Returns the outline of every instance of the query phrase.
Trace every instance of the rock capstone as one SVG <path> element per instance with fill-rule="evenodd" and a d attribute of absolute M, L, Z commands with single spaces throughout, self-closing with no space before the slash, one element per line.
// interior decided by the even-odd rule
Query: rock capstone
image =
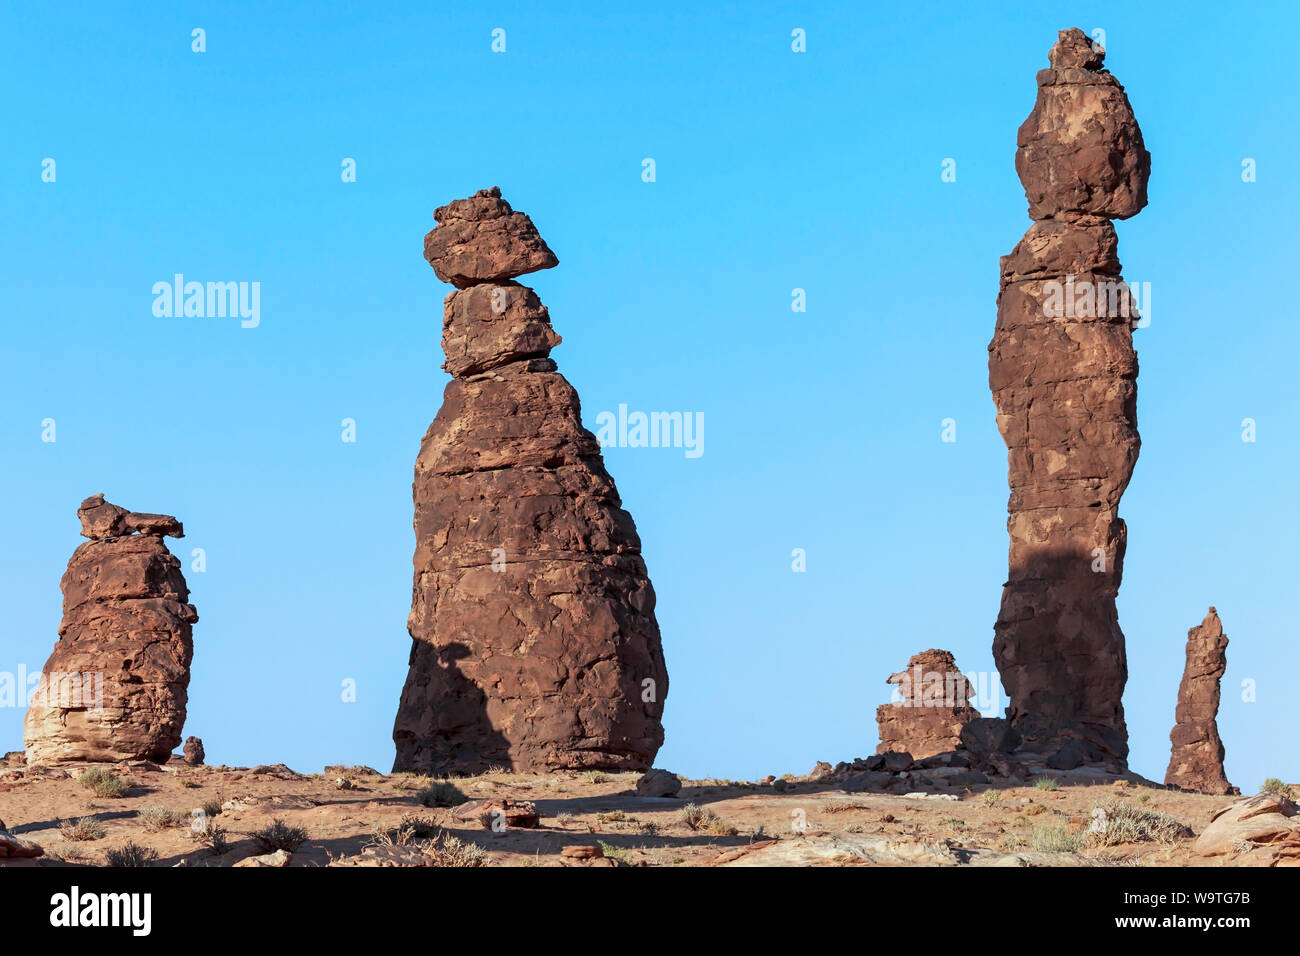
<path fill-rule="evenodd" d="M 558 259 L 543 240 L 528 215 L 514 211 L 502 197 L 498 187 L 478 191 L 467 199 L 454 201 L 435 210 L 434 219 L 440 225 L 425 236 L 424 254 L 439 279 L 462 289 L 483 282 L 497 282 L 558 265 Z"/>

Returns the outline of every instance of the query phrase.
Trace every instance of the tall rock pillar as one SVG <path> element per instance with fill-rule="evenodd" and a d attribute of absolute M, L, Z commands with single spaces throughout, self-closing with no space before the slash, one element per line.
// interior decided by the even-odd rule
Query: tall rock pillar
<path fill-rule="evenodd" d="M 442 343 L 452 380 L 420 448 L 413 487 L 416 542 L 409 670 L 395 724 L 396 770 L 438 774 L 481 772 L 498 765 L 536 773 L 569 768 L 649 769 L 663 739 L 661 715 L 668 684 L 651 587 L 633 519 L 624 509 L 595 437 L 581 425 L 579 397 L 548 355 L 560 341 L 536 292 L 511 280 L 559 262 L 526 215 L 513 210 L 495 187 L 437 209 L 437 227 L 425 236 L 425 256 L 440 279 L 457 287 L 445 300 Z"/>
<path fill-rule="evenodd" d="M 1239 793 L 1226 778 L 1224 767 L 1225 749 L 1217 728 L 1217 714 L 1220 702 L 1220 681 L 1226 670 L 1226 650 L 1228 642 L 1216 609 L 1211 607 L 1201 624 L 1188 630 L 1185 667 L 1176 705 L 1175 725 L 1171 732 L 1171 756 L 1164 785 L 1185 790 L 1222 795 Z"/>
<path fill-rule="evenodd" d="M 1146 205 L 1150 159 L 1124 89 L 1102 66 L 1104 55 L 1080 29 L 1062 31 L 1049 56 L 1050 68 L 1038 72 L 1036 105 L 1019 131 L 1016 168 L 1027 195 L 1032 225 L 1010 255 L 1002 257 L 997 326 L 990 346 L 989 375 L 1000 431 L 1009 449 L 1009 572 L 995 629 L 994 656 L 1011 701 L 1007 714 L 1022 751 L 1048 758 L 1061 770 L 1083 765 L 1125 768 L 1128 749 L 1122 699 L 1127 673 L 1124 639 L 1114 606 L 1121 579 L 1127 529 L 1117 510 L 1140 450 L 1136 413 L 1137 358 L 1131 339 L 1138 312 L 1121 277 L 1113 219 L 1131 218 Z"/>

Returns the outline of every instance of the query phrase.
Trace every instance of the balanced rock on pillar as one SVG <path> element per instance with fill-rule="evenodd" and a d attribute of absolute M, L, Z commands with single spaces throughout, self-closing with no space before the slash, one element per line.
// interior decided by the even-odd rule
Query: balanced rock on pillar
<path fill-rule="evenodd" d="M 930 649 L 914 655 L 909 661 L 907 669 L 889 676 L 887 683 L 898 687 L 900 701 L 878 706 L 877 719 L 881 742 L 877 749 L 878 755 L 892 752 L 909 753 L 916 761 L 962 748 L 962 730 L 980 715 L 968 702 L 974 692 L 966 678 L 957 668 L 953 655 L 946 650 Z"/>
<path fill-rule="evenodd" d="M 1121 276 L 1113 220 L 1134 216 L 1146 203 L 1150 158 L 1122 86 L 1101 66 L 1104 55 L 1080 29 L 1063 30 L 1049 56 L 1051 68 L 1039 72 L 1037 104 L 1019 131 L 1016 164 L 1035 222 L 1002 263 L 997 325 L 989 350 L 989 381 L 998 413 L 996 422 L 1008 448 L 1009 572 L 995 629 L 994 656 L 1011 702 L 1007 715 L 1021 751 L 1060 770 L 1086 765 L 1126 770 L 1128 747 L 1122 700 L 1128 666 L 1115 603 L 1122 575 L 1127 529 L 1117 510 L 1141 447 L 1136 424 L 1137 357 L 1131 339 L 1137 311 Z"/>
<path fill-rule="evenodd" d="M 95 495 L 85 500 L 78 511 L 83 535 L 91 539 L 76 549 L 62 579 L 63 617 L 54 651 L 46 664 L 24 723 L 26 759 L 29 764 L 92 761 L 148 760 L 163 764 L 182 739 L 193 649 L 192 626 L 198 619 L 178 559 L 168 551 L 162 536 L 182 537 L 182 525 L 172 516 L 131 513 Z"/>
<path fill-rule="evenodd" d="M 1179 689 L 1174 727 L 1171 732 L 1171 757 L 1165 779 L 1166 786 L 1192 791 L 1221 795 L 1234 794 L 1240 792 L 1227 781 L 1223 764 L 1225 750 L 1217 728 L 1217 713 L 1220 701 L 1220 680 L 1226 669 L 1226 649 L 1229 642 L 1215 608 L 1211 606 L 1202 623 L 1190 629 L 1187 637 L 1185 670 Z"/>
<path fill-rule="evenodd" d="M 651 586 L 634 524 L 603 464 L 599 443 L 582 424 L 578 396 L 548 354 L 560 341 L 536 292 L 512 280 L 518 276 L 558 263 L 528 217 L 511 209 L 494 187 L 436 210 L 437 227 L 425 237 L 425 255 L 439 277 L 459 288 L 445 299 L 442 343 L 450 375 L 442 406 L 423 441 L 414 472 L 415 550 L 410 667 L 394 725 L 395 771 L 474 774 L 499 765 L 525 771 L 587 768 L 649 770 L 663 739 L 661 715 L 668 684 Z"/>

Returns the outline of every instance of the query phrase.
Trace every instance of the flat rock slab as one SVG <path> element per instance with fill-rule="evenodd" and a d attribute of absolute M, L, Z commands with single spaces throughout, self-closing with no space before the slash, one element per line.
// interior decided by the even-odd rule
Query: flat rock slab
<path fill-rule="evenodd" d="M 790 866 L 863 865 L 1014 867 L 1031 866 L 1075 866 L 1092 865 L 1090 861 L 1073 854 L 1055 853 L 1006 853 L 990 850 L 965 848 L 942 842 L 916 842 L 854 834 L 843 834 L 786 839 L 759 843 L 725 852 L 709 863 L 714 866 Z"/>

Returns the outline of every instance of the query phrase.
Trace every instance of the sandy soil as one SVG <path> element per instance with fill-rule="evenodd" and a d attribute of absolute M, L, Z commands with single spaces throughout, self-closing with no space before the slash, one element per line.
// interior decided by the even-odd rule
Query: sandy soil
<path fill-rule="evenodd" d="M 12 766 L 0 772 L 0 816 L 14 836 L 41 844 L 47 855 L 38 860 L 0 861 L 0 865 L 106 864 L 109 851 L 133 843 L 156 852 L 155 866 L 227 866 L 264 852 L 250 835 L 278 819 L 307 833 L 288 865 L 428 865 L 447 858 L 423 851 L 431 837 L 439 847 L 454 836 L 487 866 L 926 864 L 1239 866 L 1264 862 L 1258 850 L 1205 860 L 1192 851 L 1192 837 L 1073 849 L 1076 837 L 1088 830 L 1094 808 L 1116 801 L 1169 815 L 1199 834 L 1215 811 L 1235 799 L 1182 793 L 1130 781 L 1099 785 L 980 787 L 912 796 L 846 791 L 834 781 L 783 780 L 767 783 L 712 780 L 685 781 L 679 798 L 637 797 L 635 774 L 566 773 L 538 776 L 497 773 L 449 781 L 457 789 L 444 799 L 532 801 L 541 820 L 535 829 L 492 830 L 487 819 L 459 819 L 452 808 L 421 805 L 420 793 L 438 781 L 413 775 L 384 775 L 365 767 L 330 767 L 324 774 L 298 775 L 287 769 L 133 765 L 106 766 L 128 787 L 120 797 L 96 796 L 77 780 L 86 767 L 29 769 Z M 191 834 L 194 809 L 219 805 L 228 847 L 219 855 Z M 561 857 L 562 847 L 601 846 L 603 858 L 585 861 Z M 79 839 L 69 839 L 60 824 L 85 818 L 99 822 Z M 176 811 L 171 825 L 153 823 L 154 807 Z M 703 811 L 689 821 L 688 803 Z M 403 819 L 420 824 L 400 830 Z"/>

